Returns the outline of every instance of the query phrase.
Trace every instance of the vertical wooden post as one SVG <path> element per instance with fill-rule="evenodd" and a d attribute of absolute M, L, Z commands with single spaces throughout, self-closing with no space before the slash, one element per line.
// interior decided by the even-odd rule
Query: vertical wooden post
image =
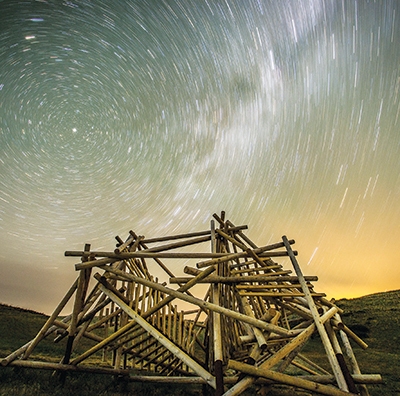
<path fill-rule="evenodd" d="M 211 252 L 214 253 L 217 251 L 216 248 L 216 239 L 215 224 L 214 220 L 211 220 L 210 225 L 211 223 Z"/>
<path fill-rule="evenodd" d="M 66 348 L 64 356 L 62 360 L 62 364 L 69 364 L 71 355 L 73 350 L 75 334 L 77 329 L 78 321 L 78 316 L 81 312 L 83 305 L 89 281 L 90 275 L 90 271 L 85 269 L 80 271 L 79 275 L 77 288 L 75 296 L 75 300 L 70 324 L 68 328 L 68 336 Z M 90 252 L 90 244 L 85 244 L 84 252 Z M 61 376 L 61 382 L 65 382 L 65 372 L 63 372 Z M 81 260 L 86 262 L 87 256 Z"/>
<path fill-rule="evenodd" d="M 223 370 L 223 355 L 222 334 L 221 317 L 219 313 L 213 311 L 212 315 L 213 335 L 214 367 L 214 372 L 216 380 L 216 390 L 215 395 L 220 396 L 224 393 Z M 220 305 L 220 286 L 217 282 L 211 285 L 211 299 L 214 304 Z M 215 225 L 212 219 L 211 226 L 212 254 L 217 252 L 217 245 L 215 242 Z"/>
<path fill-rule="evenodd" d="M 216 390 L 215 395 L 220 396 L 224 393 L 223 372 L 223 355 L 222 336 L 221 317 L 219 313 L 213 312 L 213 328 L 214 362 L 214 369 L 216 380 Z M 219 284 L 212 284 L 212 299 L 213 303 L 219 305 L 220 296 L 219 293 Z"/>
<path fill-rule="evenodd" d="M 110 323 L 110 319 L 108 319 L 104 324 L 104 338 L 105 340 L 108 336 L 109 329 Z M 105 362 L 107 358 L 107 350 L 108 349 L 104 348 L 102 350 L 102 361 Z M 105 311 L 105 316 L 108 317 L 109 315 L 109 308 L 106 308 Z"/>

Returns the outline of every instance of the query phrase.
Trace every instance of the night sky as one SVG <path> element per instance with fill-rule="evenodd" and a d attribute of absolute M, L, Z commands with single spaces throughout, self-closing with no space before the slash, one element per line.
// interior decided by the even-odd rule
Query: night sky
<path fill-rule="evenodd" d="M 129 230 L 150 237 L 208 229 L 213 213 L 223 210 L 233 223 L 249 225 L 247 235 L 259 246 L 281 241 L 282 234 L 294 239 L 304 274 L 320 276 L 315 288 L 333 298 L 351 297 L 400 288 L 400 267 L 396 251 L 400 237 L 400 1 L 247 0 L 151 1 L 140 0 L 30 1 L 0 0 L 0 302 L 51 313 L 76 277 L 74 258 L 64 258 L 64 250 L 82 250 L 84 243 L 90 243 L 93 250 L 114 250 L 116 234 L 125 240 Z M 182 273 L 181 262 L 165 262 L 177 276 Z M 279 260 L 290 268 L 289 260 Z"/>

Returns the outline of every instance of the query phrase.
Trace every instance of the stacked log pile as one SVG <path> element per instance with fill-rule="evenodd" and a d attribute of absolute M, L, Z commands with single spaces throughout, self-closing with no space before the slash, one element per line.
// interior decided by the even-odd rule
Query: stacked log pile
<path fill-rule="evenodd" d="M 60 371 L 84 371 L 122 375 L 134 381 L 143 381 L 208 384 L 216 395 L 238 395 L 254 384 L 262 386 L 279 383 L 327 395 L 368 395 L 366 384 L 381 382 L 380 375 L 362 375 L 352 349 L 352 344 L 364 349 L 368 346 L 341 321 L 342 310 L 313 288 L 318 277 L 303 275 L 292 246 L 295 242 L 283 236 L 281 242 L 259 247 L 244 234 L 245 226 L 236 226 L 222 214 L 214 214 L 210 230 L 156 238 L 146 238 L 131 231 L 125 241 L 117 236 L 117 248 L 112 252 L 91 251 L 87 244 L 82 251 L 67 251 L 64 255 L 81 257 L 81 262 L 75 265 L 78 277 L 42 328 L 32 340 L 2 360 L 2 365 L 44 368 Z M 37 361 L 32 358 L 35 347 L 48 336 L 65 342 L 65 354 L 59 357 L 59 363 Z M 329 369 L 322 367 L 301 352 L 314 333 L 323 345 Z M 166 262 L 180 263 L 186 276 L 175 276 Z M 93 346 L 80 353 L 77 347 L 83 338 L 91 339 Z M 60 320 L 59 315 L 69 301 L 73 301 L 72 313 Z M 283 257 L 289 258 L 294 271 L 287 269 L 276 261 Z M 154 273 L 165 275 L 166 282 L 154 277 Z"/>

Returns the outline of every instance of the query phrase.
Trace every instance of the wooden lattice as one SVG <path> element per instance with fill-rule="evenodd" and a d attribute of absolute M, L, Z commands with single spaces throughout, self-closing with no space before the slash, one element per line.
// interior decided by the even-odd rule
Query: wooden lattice
<path fill-rule="evenodd" d="M 65 256 L 80 256 L 82 261 L 74 266 L 80 275 L 35 338 L 2 360 L 2 365 L 45 368 L 61 371 L 84 371 L 122 375 L 136 381 L 174 382 L 208 384 L 219 395 L 237 395 L 256 382 L 261 384 L 280 383 L 310 390 L 327 395 L 369 394 L 365 384 L 382 381 L 380 375 L 361 375 L 349 338 L 364 350 L 368 346 L 342 322 L 340 308 L 326 298 L 325 294 L 316 292 L 312 282 L 317 282 L 317 276 L 303 276 L 296 258 L 297 252 L 292 250 L 293 241 L 283 237 L 281 242 L 259 247 L 244 234 L 245 226 L 236 226 L 226 219 L 223 211 L 220 216 L 214 214 L 210 229 L 205 231 L 157 238 L 146 238 L 131 231 L 125 241 L 117 237 L 117 246 L 114 252 L 91 251 L 87 244 L 83 251 L 67 251 Z M 55 336 L 55 341 L 65 340 L 65 351 L 58 363 L 33 360 L 32 353 L 42 339 Z M 302 353 L 303 347 L 315 332 L 319 334 L 330 369 L 323 368 Z M 195 266 L 186 265 L 184 269 L 185 277 L 175 277 L 165 262 L 172 260 L 176 264 L 193 262 Z M 285 256 L 290 258 L 294 273 L 275 261 Z M 59 315 L 69 301 L 73 301 L 72 314 L 61 319 Z M 84 338 L 91 340 L 92 346 L 79 353 L 78 347 Z M 169 285 L 151 275 L 162 272 Z"/>

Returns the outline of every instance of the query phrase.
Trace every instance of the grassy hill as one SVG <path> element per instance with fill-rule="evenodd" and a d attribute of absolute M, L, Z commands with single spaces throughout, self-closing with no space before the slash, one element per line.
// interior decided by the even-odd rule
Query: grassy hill
<path fill-rule="evenodd" d="M 342 317 L 344 322 L 369 345 L 368 349 L 362 351 L 359 347 L 353 346 L 362 372 L 382 375 L 385 384 L 368 386 L 371 396 L 385 395 L 389 396 L 400 395 L 400 375 L 399 371 L 400 363 L 400 290 L 374 294 L 354 299 L 341 299 L 335 303 L 345 311 Z M 182 387 L 171 385 L 161 387 L 149 384 L 123 383 L 110 376 L 105 376 L 74 373 L 69 376 L 63 388 L 55 375 L 50 372 L 34 370 L 27 370 L 5 367 L 0 367 L 0 395 L 68 395 L 72 394 L 89 395 L 107 395 L 120 396 L 135 393 L 143 395 L 195 395 L 200 394 L 198 388 Z M 6 356 L 33 338 L 46 320 L 46 316 L 33 311 L 0 304 L 0 358 Z M 37 350 L 38 358 L 50 355 L 58 349 L 58 356 L 62 355 L 64 345 L 55 344 L 50 341 L 40 343 Z M 327 364 L 322 347 L 316 338 L 306 346 L 306 353 L 318 358 L 322 366 Z M 311 395 L 311 393 L 302 391 L 293 394 L 293 390 L 285 391 L 278 387 L 270 392 L 269 396 L 288 395 Z"/>
<path fill-rule="evenodd" d="M 385 385 L 369 387 L 372 395 L 400 395 L 400 374 L 399 370 L 400 364 L 400 290 L 374 294 L 354 299 L 343 299 L 337 302 L 337 305 L 341 307 L 345 312 L 342 316 L 344 322 L 370 346 L 365 351 L 358 348 L 354 348 L 362 372 L 367 373 L 380 373 L 385 381 Z"/>

